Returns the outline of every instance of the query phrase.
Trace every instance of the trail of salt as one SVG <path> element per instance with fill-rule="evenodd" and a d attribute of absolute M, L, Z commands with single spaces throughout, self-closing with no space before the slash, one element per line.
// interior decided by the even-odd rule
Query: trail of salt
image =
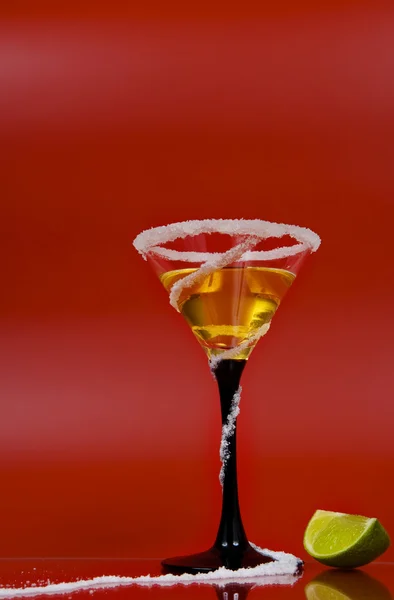
<path fill-rule="evenodd" d="M 225 470 L 229 459 L 231 455 L 229 448 L 229 443 L 230 437 L 235 433 L 236 420 L 240 412 L 239 405 L 241 396 L 242 388 L 240 385 L 232 399 L 230 411 L 225 424 L 222 428 L 222 432 L 220 448 L 220 453 L 221 467 L 219 475 L 219 480 L 222 487 L 223 487 L 225 476 Z"/>
<path fill-rule="evenodd" d="M 35 586 L 16 588 L 0 588 L 0 598 L 29 597 L 43 595 L 51 595 L 68 594 L 84 590 L 91 590 L 124 586 L 166 586 L 200 584 L 215 584 L 221 586 L 232 583 L 250 582 L 257 586 L 274 585 L 293 585 L 297 580 L 301 562 L 293 555 L 282 552 L 275 552 L 252 545 L 262 555 L 271 557 L 275 562 L 265 563 L 253 568 L 243 568 L 236 571 L 232 571 L 223 567 L 208 573 L 174 575 L 170 574 L 157 576 L 145 575 L 133 577 L 104 575 L 90 579 L 58 583 L 50 583 L 44 586 Z"/>
<path fill-rule="evenodd" d="M 221 442 L 219 455 L 220 453 L 221 466 L 219 476 L 219 480 L 222 487 L 224 482 L 226 465 L 230 457 L 229 446 L 230 437 L 235 433 L 236 420 L 240 412 L 240 403 L 242 388 L 240 385 L 233 398 L 230 411 L 225 424 L 222 428 Z M 233 358 L 245 349 L 251 346 L 267 333 L 270 327 L 270 323 L 266 323 L 253 335 L 239 345 L 223 352 L 219 355 L 211 357 L 209 362 L 211 371 L 214 374 L 215 369 L 222 360 Z"/>

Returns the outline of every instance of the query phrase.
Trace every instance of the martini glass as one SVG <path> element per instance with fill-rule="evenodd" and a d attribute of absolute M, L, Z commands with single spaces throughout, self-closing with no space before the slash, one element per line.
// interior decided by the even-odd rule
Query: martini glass
<path fill-rule="evenodd" d="M 286 292 L 293 282 L 305 258 L 319 247 L 320 238 L 309 229 L 259 220 L 218 220 L 188 221 L 150 229 L 139 234 L 134 241 L 134 246 L 151 265 L 168 293 L 170 304 L 184 317 L 208 357 L 210 369 L 218 384 L 220 396 L 222 421 L 222 435 L 220 449 L 221 467 L 219 479 L 222 486 L 222 513 L 215 542 L 209 550 L 197 554 L 166 559 L 162 563 L 165 569 L 172 572 L 207 572 L 223 567 L 233 570 L 260 565 L 275 560 L 272 554 L 259 551 L 248 541 L 241 518 L 238 496 L 236 456 L 236 426 L 241 392 L 240 381 L 243 370 L 257 341 L 267 333 L 272 319 Z"/>

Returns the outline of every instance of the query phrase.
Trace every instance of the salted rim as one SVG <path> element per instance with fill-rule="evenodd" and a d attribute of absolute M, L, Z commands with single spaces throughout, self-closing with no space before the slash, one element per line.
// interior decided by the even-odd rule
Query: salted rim
<path fill-rule="evenodd" d="M 207 219 L 205 220 L 195 220 L 173 223 L 168 225 L 151 228 L 143 231 L 137 235 L 133 242 L 135 248 L 145 259 L 150 252 L 167 259 L 188 262 L 203 262 L 222 255 L 217 253 L 186 251 L 179 251 L 160 247 L 161 244 L 203 233 L 221 233 L 231 235 L 243 235 L 256 239 L 255 246 L 260 240 L 272 237 L 279 238 L 288 235 L 299 242 L 292 246 L 284 246 L 267 251 L 258 251 L 248 250 L 237 260 L 273 260 L 295 255 L 305 250 L 316 251 L 321 243 L 320 237 L 310 229 L 298 226 L 260 220 L 228 219 Z"/>

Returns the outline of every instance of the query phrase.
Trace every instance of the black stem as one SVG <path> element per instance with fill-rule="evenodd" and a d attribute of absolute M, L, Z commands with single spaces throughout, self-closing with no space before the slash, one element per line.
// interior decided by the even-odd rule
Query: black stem
<path fill-rule="evenodd" d="M 223 486 L 222 509 L 221 519 L 217 536 L 214 547 L 226 555 L 242 553 L 249 546 L 241 519 L 238 495 L 236 454 L 236 428 L 228 440 L 229 457 L 225 466 Z M 214 373 L 219 386 L 222 418 L 222 425 L 226 424 L 232 405 L 233 396 L 239 388 L 240 380 L 246 361 L 230 359 L 220 361 L 215 369 Z"/>
<path fill-rule="evenodd" d="M 255 550 L 248 542 L 241 519 L 238 496 L 236 453 L 236 433 L 234 427 L 234 432 L 228 439 L 228 446 L 229 456 L 225 466 L 223 486 L 222 511 L 220 523 L 215 543 L 209 550 L 188 556 L 181 556 L 165 559 L 162 563 L 167 572 L 182 573 L 186 572 L 194 573 L 214 571 L 222 566 L 232 570 L 251 567 L 272 561 L 272 559 Z M 232 407 L 234 395 L 238 390 L 241 376 L 247 361 L 230 359 L 220 361 L 214 371 L 219 387 L 223 425 L 226 424 Z M 247 590 L 243 587 L 243 596 L 234 590 L 234 598 L 223 594 L 223 598 L 229 600 L 236 600 L 235 593 L 239 594 L 238 600 L 246 597 Z"/>

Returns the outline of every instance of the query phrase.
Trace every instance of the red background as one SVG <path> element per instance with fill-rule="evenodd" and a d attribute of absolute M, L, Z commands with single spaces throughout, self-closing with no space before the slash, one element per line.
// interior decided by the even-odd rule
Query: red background
<path fill-rule="evenodd" d="M 171 308 L 159 282 L 131 246 L 132 239 L 142 229 L 188 218 L 231 217 L 260 218 L 309 226 L 321 235 L 323 243 L 292 287 L 266 339 L 255 349 L 243 379 L 244 390 L 239 425 L 240 494 L 246 530 L 255 543 L 304 555 L 301 534 L 316 507 L 377 516 L 394 536 L 392 473 L 394 464 L 393 429 L 393 248 L 394 14 L 391 2 L 289 2 L 270 7 L 176 3 L 43 2 L 2 3 L 0 31 L 0 103 L 2 216 L 0 222 L 1 287 L 0 466 L 1 556 L 114 556 L 157 557 L 202 549 L 215 537 L 221 497 L 218 481 L 219 401 L 203 353 L 180 317 Z"/>

